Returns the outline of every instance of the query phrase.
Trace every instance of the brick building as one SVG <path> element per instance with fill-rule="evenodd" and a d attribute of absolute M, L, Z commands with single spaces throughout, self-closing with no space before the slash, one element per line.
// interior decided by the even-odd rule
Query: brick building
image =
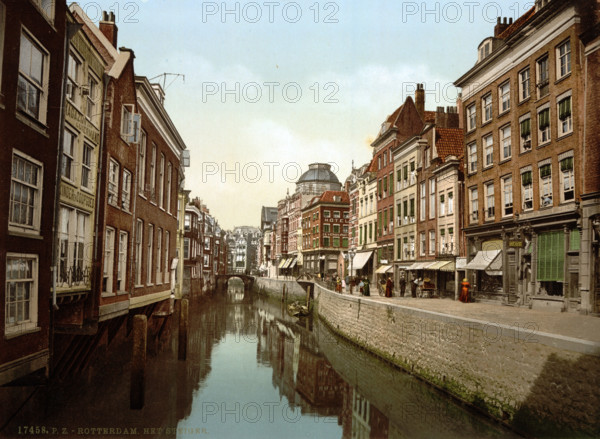
<path fill-rule="evenodd" d="M 374 281 L 374 267 L 376 263 L 374 260 L 373 255 L 377 248 L 377 189 L 376 166 L 376 158 L 373 158 L 370 163 L 366 164 L 363 172 L 358 178 L 359 191 L 358 210 L 358 237 L 357 252 L 354 257 L 352 264 L 352 269 L 357 276 L 367 277 Z"/>
<path fill-rule="evenodd" d="M 194 294 L 202 292 L 202 281 L 204 241 L 204 224 L 200 201 L 196 198 L 185 207 L 184 222 L 183 253 L 183 264 L 184 268 L 183 275 L 183 294 Z"/>
<path fill-rule="evenodd" d="M 325 191 L 322 195 L 314 197 L 302 210 L 302 230 L 304 269 L 311 273 L 334 274 L 343 275 L 338 266 L 338 260 L 342 252 L 346 252 L 348 247 L 349 201 L 348 193 L 343 191 Z"/>
<path fill-rule="evenodd" d="M 597 175 L 597 159 L 590 157 L 595 169 L 588 168 L 588 157 L 584 155 L 585 96 L 586 84 L 583 45 L 580 36 L 598 22 L 594 2 L 537 0 L 532 8 L 514 22 L 499 19 L 492 37 L 484 39 L 479 46 L 477 64 L 455 82 L 461 88 L 464 112 L 466 171 L 465 227 L 468 277 L 477 293 L 505 301 L 534 307 L 589 311 L 595 299 L 590 295 L 592 282 L 587 278 L 583 296 L 580 274 L 583 251 L 592 251 L 593 221 L 582 217 L 581 203 L 584 190 L 590 194 L 598 193 L 597 181 L 585 187 L 588 176 Z M 588 241 L 582 248 L 582 233 L 585 228 Z M 591 195 L 591 205 L 597 205 L 597 196 Z M 594 138 L 589 146 L 598 145 Z"/>
<path fill-rule="evenodd" d="M 53 230 L 57 217 L 55 198 L 57 187 L 57 149 L 61 135 L 61 120 L 63 104 L 63 82 L 66 23 L 66 3 L 40 0 L 24 2 L 0 0 L 0 136 L 3 152 L 0 163 L 2 169 L 0 203 L 5 214 L 0 218 L 0 281 L 2 285 L 0 292 L 2 325 L 0 331 L 0 386 L 36 371 L 48 371 L 51 306 L 52 302 Z"/>

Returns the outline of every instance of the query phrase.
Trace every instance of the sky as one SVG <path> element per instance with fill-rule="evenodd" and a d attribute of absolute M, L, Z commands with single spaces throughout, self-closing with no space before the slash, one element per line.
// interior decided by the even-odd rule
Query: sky
<path fill-rule="evenodd" d="M 259 226 L 261 206 L 277 206 L 278 201 L 295 190 L 295 180 L 314 162 L 329 162 L 342 184 L 349 174 L 353 163 L 357 168 L 371 159 L 373 150 L 370 146 L 385 119 L 409 96 L 414 96 L 415 83 L 424 83 L 427 110 L 456 104 L 458 91 L 452 83 L 475 64 L 478 43 L 492 34 L 497 16 L 517 18 L 533 5 L 533 1 L 355 1 L 282 1 L 116 0 L 79 1 L 79 5 L 97 23 L 103 10 L 114 11 L 118 28 L 118 46 L 135 50 L 135 72 L 165 86 L 166 95 L 165 106 L 190 152 L 191 166 L 185 169 L 185 185 L 193 197 L 200 197 L 225 230 L 241 225 Z"/>

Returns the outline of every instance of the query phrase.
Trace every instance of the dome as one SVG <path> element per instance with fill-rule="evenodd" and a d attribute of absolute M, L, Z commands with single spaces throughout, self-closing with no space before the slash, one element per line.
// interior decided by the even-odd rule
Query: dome
<path fill-rule="evenodd" d="M 303 174 L 301 176 L 297 182 L 297 184 L 302 183 L 316 182 L 325 183 L 332 183 L 341 184 L 338 179 L 336 175 L 331 171 L 331 165 L 327 164 L 319 163 L 309 164 L 309 169 Z"/>

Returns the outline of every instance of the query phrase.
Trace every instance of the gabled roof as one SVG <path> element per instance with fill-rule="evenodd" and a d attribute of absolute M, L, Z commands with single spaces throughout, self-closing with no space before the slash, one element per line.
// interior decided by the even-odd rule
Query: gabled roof
<path fill-rule="evenodd" d="M 443 160 L 449 155 L 453 155 L 458 158 L 463 156 L 464 138 L 463 130 L 458 128 L 436 128 L 436 138 L 435 143 L 438 156 Z"/>
<path fill-rule="evenodd" d="M 535 6 L 534 6 L 521 16 L 504 30 L 497 38 L 503 39 L 507 39 L 509 37 L 530 20 L 535 14 Z"/>
<path fill-rule="evenodd" d="M 435 123 L 436 112 L 434 111 L 424 111 L 424 123 Z"/>
<path fill-rule="evenodd" d="M 336 203 L 349 204 L 349 194 L 344 191 L 326 191 L 320 196 L 319 201 L 321 203 Z M 334 197 L 339 196 L 341 199 L 341 201 L 334 201 Z"/>

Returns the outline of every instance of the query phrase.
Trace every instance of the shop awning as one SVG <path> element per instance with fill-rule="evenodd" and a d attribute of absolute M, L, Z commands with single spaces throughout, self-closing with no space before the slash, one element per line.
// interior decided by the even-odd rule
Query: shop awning
<path fill-rule="evenodd" d="M 469 270 L 486 270 L 502 250 L 482 250 L 477 252 L 476 257 L 467 264 L 465 268 Z"/>
<path fill-rule="evenodd" d="M 393 268 L 389 265 L 382 265 L 374 272 L 377 274 L 381 274 L 385 273 L 391 268 Z"/>
<path fill-rule="evenodd" d="M 435 261 L 426 261 L 424 262 L 417 262 L 412 265 L 409 268 L 408 266 L 408 270 L 418 270 L 427 269 L 427 268 L 435 263 Z"/>
<path fill-rule="evenodd" d="M 296 266 L 297 262 L 297 258 L 294 258 L 292 262 L 290 264 L 288 268 L 292 268 Z"/>
<path fill-rule="evenodd" d="M 447 260 L 443 260 L 441 261 L 437 261 L 431 265 L 426 268 L 428 270 L 439 270 L 444 266 L 450 263 L 451 262 Z"/>
<path fill-rule="evenodd" d="M 359 270 L 363 268 L 370 258 L 372 256 L 373 252 L 371 251 L 367 251 L 369 252 L 365 252 L 357 253 L 354 257 L 352 261 L 351 266 L 353 270 Z"/>
<path fill-rule="evenodd" d="M 293 258 L 288 258 L 282 268 L 285 269 L 289 268 L 290 265 L 293 260 Z"/>
<path fill-rule="evenodd" d="M 464 271 L 467 264 L 466 259 L 465 257 L 457 257 L 456 260 L 456 270 L 463 271 Z"/>
<path fill-rule="evenodd" d="M 278 268 L 283 268 L 283 266 L 287 261 L 286 257 L 285 259 L 284 257 L 280 262 L 278 266 Z"/>
<path fill-rule="evenodd" d="M 500 252 L 485 271 L 488 275 L 495 276 L 502 276 L 502 265 L 503 267 L 502 261 L 503 263 L 502 253 Z"/>
<path fill-rule="evenodd" d="M 455 261 L 451 261 L 449 262 L 448 262 L 440 268 L 440 271 L 447 272 L 454 272 L 456 269 L 456 265 Z"/>

